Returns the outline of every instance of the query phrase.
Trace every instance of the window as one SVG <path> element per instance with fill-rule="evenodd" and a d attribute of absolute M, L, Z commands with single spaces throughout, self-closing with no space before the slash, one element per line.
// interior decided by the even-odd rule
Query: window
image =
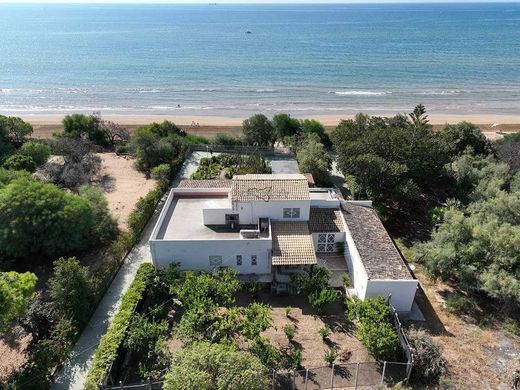
<path fill-rule="evenodd" d="M 251 258 L 251 265 L 256 266 L 257 264 L 257 257 L 256 255 L 252 255 Z"/>
<path fill-rule="evenodd" d="M 334 252 L 335 250 L 335 235 L 333 234 L 318 234 L 317 248 L 317 252 Z"/>
<path fill-rule="evenodd" d="M 284 208 L 283 211 L 283 218 L 300 218 L 300 208 Z"/>
<path fill-rule="evenodd" d="M 221 266 L 222 264 L 222 256 L 209 256 L 209 260 L 210 266 Z"/>
<path fill-rule="evenodd" d="M 237 255 L 236 258 L 236 264 L 237 266 L 241 266 L 242 264 L 242 257 L 241 255 Z"/>

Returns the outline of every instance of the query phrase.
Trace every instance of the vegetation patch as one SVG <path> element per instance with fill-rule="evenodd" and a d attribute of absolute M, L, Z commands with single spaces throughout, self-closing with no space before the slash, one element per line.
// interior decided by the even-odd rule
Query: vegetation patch
<path fill-rule="evenodd" d="M 200 180 L 217 179 L 215 178 L 223 177 L 230 180 L 234 175 L 253 174 L 263 174 L 272 173 L 272 169 L 263 155 L 247 155 L 229 154 L 225 153 L 225 154 L 216 155 L 211 157 L 202 157 L 196 172 L 192 174 L 191 179 Z"/>

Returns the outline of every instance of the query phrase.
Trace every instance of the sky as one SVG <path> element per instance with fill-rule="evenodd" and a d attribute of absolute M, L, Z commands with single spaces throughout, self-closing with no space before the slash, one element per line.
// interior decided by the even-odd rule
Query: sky
<path fill-rule="evenodd" d="M 463 3 L 486 2 L 518 2 L 519 0 L 255 0 L 251 1 L 243 0 L 225 0 L 221 1 L 215 0 L 133 0 L 22 0 L 18 1 L 14 0 L 0 0 L 0 4 L 3 3 L 74 3 L 142 3 L 147 4 L 160 3 L 173 4 L 177 3 L 188 4 L 206 4 L 210 2 L 223 3 L 245 4 L 250 3 L 267 3 L 272 4 L 281 3 L 314 3 L 318 4 L 335 3 L 448 3 L 452 2 Z"/>

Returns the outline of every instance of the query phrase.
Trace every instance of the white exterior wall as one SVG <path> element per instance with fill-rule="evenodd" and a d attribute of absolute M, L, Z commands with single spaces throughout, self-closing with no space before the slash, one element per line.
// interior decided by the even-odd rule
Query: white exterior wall
<path fill-rule="evenodd" d="M 230 207 L 225 209 L 202 209 L 203 217 L 203 221 L 204 225 L 225 225 L 225 214 L 233 214 L 235 213 Z"/>
<path fill-rule="evenodd" d="M 324 233 L 312 233 L 312 237 L 314 245 L 315 250 L 316 250 L 318 242 L 318 235 L 321 234 L 334 234 L 335 238 L 335 243 L 338 242 L 345 242 L 345 234 L 344 232 L 334 233 L 326 232 L 322 232 Z"/>
<path fill-rule="evenodd" d="M 222 256 L 222 266 L 233 268 L 240 274 L 271 274 L 271 257 L 272 239 L 234 239 L 232 240 L 150 240 L 150 246 L 153 263 L 157 267 L 165 267 L 174 262 L 179 262 L 181 270 L 199 270 L 207 272 L 211 272 L 214 267 L 209 264 L 209 256 Z M 237 266 L 236 261 L 236 255 L 242 255 L 242 266 Z M 257 266 L 251 265 L 251 255 L 257 255 Z"/>
<path fill-rule="evenodd" d="M 233 208 L 239 214 L 240 224 L 256 224 L 259 218 L 269 218 L 273 220 L 301 221 L 305 221 L 309 220 L 310 204 L 310 200 L 296 201 L 297 200 L 285 201 L 270 201 L 266 202 L 260 200 L 256 201 L 236 202 Z M 283 208 L 300 208 L 300 218 L 283 218 Z"/>
<path fill-rule="evenodd" d="M 408 280 L 369 280 L 366 291 L 365 297 L 382 296 L 386 298 L 391 294 L 391 303 L 398 312 L 407 312 L 411 311 L 415 295 L 418 285 L 418 281 L 413 279 Z"/>

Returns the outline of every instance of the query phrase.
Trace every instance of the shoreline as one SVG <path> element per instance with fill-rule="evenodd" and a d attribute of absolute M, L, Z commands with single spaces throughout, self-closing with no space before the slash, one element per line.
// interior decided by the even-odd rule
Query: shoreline
<path fill-rule="evenodd" d="M 133 114 L 125 115 L 110 114 L 108 115 L 102 115 L 103 119 L 113 121 L 123 125 L 133 126 L 146 124 L 159 121 L 169 120 L 174 122 L 179 125 L 187 126 L 197 123 L 201 126 L 241 126 L 242 122 L 245 118 L 221 116 L 187 115 L 185 116 L 181 115 L 155 114 L 137 115 Z M 442 125 L 448 123 L 457 123 L 463 121 L 468 121 L 483 126 L 490 126 L 496 123 L 505 126 L 517 126 L 520 131 L 520 115 L 496 114 L 467 115 L 461 114 L 456 115 L 450 114 L 429 114 L 429 120 L 432 125 Z M 61 120 L 68 114 L 52 114 L 18 115 L 23 119 L 33 125 L 61 125 Z M 327 126 L 336 126 L 343 119 L 352 119 L 355 115 L 350 114 L 348 115 L 322 115 L 302 116 L 294 115 L 295 118 L 304 119 L 315 119 Z M 397 113 L 384 113 L 379 116 L 392 116 Z"/>

